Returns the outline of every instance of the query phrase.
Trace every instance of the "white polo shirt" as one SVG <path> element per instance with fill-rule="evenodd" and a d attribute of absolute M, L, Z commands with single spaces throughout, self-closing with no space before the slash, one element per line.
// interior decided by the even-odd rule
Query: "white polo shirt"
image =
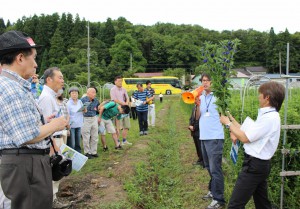
<path fill-rule="evenodd" d="M 267 160 L 271 159 L 277 149 L 279 143 L 280 133 L 280 125 L 281 125 L 279 113 L 272 107 L 267 107 L 263 108 L 260 108 L 258 112 L 258 116 L 256 121 L 251 127 L 247 127 L 245 133 L 250 142 L 251 143 L 245 143 L 244 146 L 245 152 L 249 155 L 263 160 Z"/>
<path fill-rule="evenodd" d="M 44 85 L 43 90 L 39 98 L 38 103 L 38 104 L 42 111 L 45 121 L 45 123 L 47 123 L 46 118 L 53 114 L 55 114 L 59 113 L 60 109 L 60 108 L 57 103 L 56 98 L 56 94 L 51 88 L 46 85 Z M 61 131 L 53 133 L 53 136 L 62 134 L 62 131 Z"/>

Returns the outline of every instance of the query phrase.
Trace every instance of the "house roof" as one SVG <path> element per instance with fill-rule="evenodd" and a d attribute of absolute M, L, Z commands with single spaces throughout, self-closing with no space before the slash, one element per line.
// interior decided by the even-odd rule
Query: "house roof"
<path fill-rule="evenodd" d="M 256 67 L 248 67 L 244 68 L 247 69 L 245 70 L 251 73 L 255 73 L 253 74 L 258 73 L 266 73 L 267 71 L 267 69 L 262 66 L 258 66 Z"/>
<path fill-rule="evenodd" d="M 243 68 L 240 68 L 236 69 L 232 69 L 238 72 L 239 73 L 241 73 L 247 76 L 247 77 L 251 76 L 251 73 L 247 71 Z"/>
<path fill-rule="evenodd" d="M 140 78 L 145 78 L 157 76 L 163 76 L 163 72 L 155 72 L 151 73 L 135 73 L 134 75 Z"/>
<path fill-rule="evenodd" d="M 265 76 L 271 79 L 281 79 L 281 75 L 279 74 L 265 74 Z"/>

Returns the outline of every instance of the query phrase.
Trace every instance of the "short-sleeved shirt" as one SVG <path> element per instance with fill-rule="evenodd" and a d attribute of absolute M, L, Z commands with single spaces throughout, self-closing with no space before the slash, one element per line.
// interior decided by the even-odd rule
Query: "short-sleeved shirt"
<path fill-rule="evenodd" d="M 69 99 L 69 102 L 68 100 L 67 105 L 70 117 L 70 127 L 73 128 L 79 128 L 83 126 L 83 112 L 77 112 L 83 105 L 82 101 L 81 100 L 77 100 L 77 103 L 75 104 L 73 99 Z"/>
<path fill-rule="evenodd" d="M 142 101 L 146 101 L 147 96 L 148 98 L 152 96 L 150 95 L 149 91 L 145 90 L 143 92 L 137 91 L 135 91 L 133 96 L 134 98 L 139 100 Z M 136 110 L 139 112 L 143 112 L 148 111 L 148 104 L 142 104 L 138 106 L 137 105 Z"/>
<path fill-rule="evenodd" d="M 224 130 L 222 125 L 220 122 L 220 118 L 219 114 L 217 110 L 217 106 L 215 103 L 216 99 L 212 92 L 208 93 L 210 94 L 204 94 L 200 96 L 201 101 L 200 108 L 200 114 L 199 127 L 201 131 L 200 132 L 200 140 L 209 140 L 220 139 L 224 139 Z"/>
<path fill-rule="evenodd" d="M 118 88 L 117 86 L 115 86 L 111 88 L 110 93 L 111 100 L 118 100 L 123 102 L 127 102 L 129 101 L 129 97 L 127 92 L 125 88 L 121 87 L 122 88 Z"/>
<path fill-rule="evenodd" d="M 39 149 L 44 149 L 50 147 L 47 145 L 48 141 L 44 140 L 34 144 L 29 144 L 25 145 L 23 144 L 35 138 L 40 134 L 41 118 L 40 114 L 37 108 L 37 105 L 30 90 L 30 83 L 22 78 L 16 73 L 9 70 L 3 69 L 3 71 L 16 79 L 17 81 L 11 79 L 0 75 L 0 105 L 1 109 L 0 114 L 0 150 L 7 149 L 25 147 Z"/>
<path fill-rule="evenodd" d="M 45 84 L 42 92 L 38 100 L 38 104 L 42 111 L 42 113 L 45 119 L 50 116 L 54 114 L 58 117 L 62 115 L 61 111 L 62 112 L 63 111 L 59 106 L 56 100 L 56 92 L 52 89 L 46 85 Z M 62 134 L 62 131 L 58 131 L 53 134 L 53 136 L 60 135 Z M 57 113 L 61 113 L 60 115 Z"/>
<path fill-rule="evenodd" d="M 104 106 L 104 110 L 102 114 L 102 119 L 108 120 L 113 118 L 113 117 L 117 116 L 117 119 L 121 119 L 121 115 L 118 109 L 119 104 L 114 103 L 116 102 L 111 101 L 107 103 Z"/>
<path fill-rule="evenodd" d="M 155 93 L 155 90 L 153 88 L 147 89 L 149 88 L 144 89 L 150 93 L 150 97 L 153 97 Z M 153 98 L 152 103 L 154 103 L 154 99 Z"/>
<path fill-rule="evenodd" d="M 245 133 L 250 142 L 244 144 L 244 148 L 246 153 L 252 156 L 263 160 L 267 160 L 271 159 L 277 149 L 279 143 L 280 133 L 280 123 L 281 125 L 279 113 L 272 107 L 260 108 L 257 119 L 253 125 L 245 130 Z M 259 151 L 257 148 L 258 144 L 260 149 Z"/>
<path fill-rule="evenodd" d="M 98 100 L 96 98 L 91 101 L 90 101 L 89 97 L 85 96 L 87 97 L 82 98 L 81 100 L 84 105 L 86 102 L 90 102 L 92 103 L 88 106 L 87 107 L 87 111 L 88 112 L 84 113 L 84 117 L 93 117 L 97 115 L 98 113 L 98 107 L 100 104 Z"/>

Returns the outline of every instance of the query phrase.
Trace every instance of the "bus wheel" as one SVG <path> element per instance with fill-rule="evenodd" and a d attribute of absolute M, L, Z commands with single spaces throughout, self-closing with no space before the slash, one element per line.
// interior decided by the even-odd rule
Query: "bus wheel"
<path fill-rule="evenodd" d="M 166 90 L 166 95 L 171 95 L 172 94 L 171 90 Z"/>

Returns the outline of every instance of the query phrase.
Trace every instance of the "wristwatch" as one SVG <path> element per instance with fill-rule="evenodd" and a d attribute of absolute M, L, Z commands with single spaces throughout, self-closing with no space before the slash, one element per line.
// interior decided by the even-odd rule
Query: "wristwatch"
<path fill-rule="evenodd" d="M 224 126 L 229 129 L 232 124 L 232 122 L 231 122 L 227 124 Z"/>

